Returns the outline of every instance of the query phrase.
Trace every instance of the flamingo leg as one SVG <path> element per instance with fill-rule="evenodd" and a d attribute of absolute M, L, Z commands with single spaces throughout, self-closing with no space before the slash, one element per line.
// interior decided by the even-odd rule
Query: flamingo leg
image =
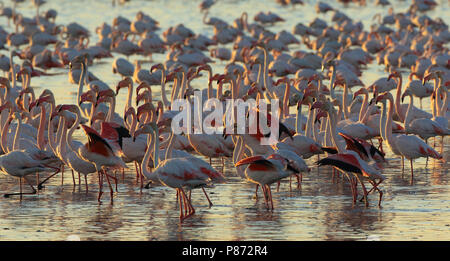
<path fill-rule="evenodd" d="M 102 191 L 103 183 L 103 178 L 102 171 L 98 171 L 99 181 L 99 187 L 98 202 L 101 202 L 101 197 L 103 193 Z"/>
<path fill-rule="evenodd" d="M 258 192 L 259 184 L 256 185 L 255 196 L 256 201 L 258 198 Z"/>
<path fill-rule="evenodd" d="M 180 220 L 181 222 L 184 218 L 183 210 L 183 206 L 181 205 L 183 205 L 182 198 L 179 188 L 176 189 L 177 193 L 177 200 L 179 204 L 180 212 Z"/>
<path fill-rule="evenodd" d="M 105 172 L 104 170 L 104 174 L 106 175 L 107 179 L 108 177 L 114 180 L 116 189 L 116 192 L 118 192 L 117 187 L 117 182 L 118 184 L 117 177 L 114 177 Z M 109 182 L 109 179 L 108 180 Z"/>
<path fill-rule="evenodd" d="M 281 183 L 279 179 L 277 182 L 277 192 L 279 192 L 280 183 Z"/>
<path fill-rule="evenodd" d="M 194 214 L 195 212 L 195 210 L 192 205 L 190 201 L 188 199 L 187 201 L 187 205 L 186 205 L 189 209 L 189 214 L 184 218 L 186 218 Z M 182 187 L 181 189 L 180 187 L 181 191 L 181 192 L 184 198 L 186 199 L 186 195 Z"/>
<path fill-rule="evenodd" d="M 88 192 L 88 188 L 87 175 L 84 175 L 85 181 L 85 185 L 86 195 Z"/>
<path fill-rule="evenodd" d="M 51 168 L 58 170 L 57 171 L 49 176 L 41 182 L 38 184 L 37 189 L 40 190 L 44 187 L 43 184 L 48 180 L 60 172 L 60 169 L 48 166 L 45 166 Z"/>
<path fill-rule="evenodd" d="M 71 169 L 72 174 L 73 184 L 73 185 L 75 189 L 76 182 L 75 181 L 75 177 L 73 169 Z"/>
<path fill-rule="evenodd" d="M 271 210 L 272 210 L 274 209 L 272 196 L 271 191 L 270 185 L 266 184 L 268 197 L 269 197 L 271 206 Z"/>
<path fill-rule="evenodd" d="M 381 204 L 383 193 L 377 186 L 383 181 L 381 180 L 377 183 L 373 182 L 375 181 L 369 180 L 369 184 L 370 183 L 374 186 L 370 189 L 372 190 L 369 190 L 368 194 L 374 189 L 376 189 L 379 193 L 379 201 L 378 206 L 381 207 Z"/>
<path fill-rule="evenodd" d="M 410 163 L 411 173 L 411 186 L 413 183 L 414 176 L 413 163 L 413 159 L 410 159 Z"/>
<path fill-rule="evenodd" d="M 32 195 L 37 193 L 37 191 L 33 186 L 29 180 L 25 177 L 20 177 L 19 180 L 19 193 L 12 193 L 4 194 L 4 197 L 7 198 L 14 195 L 18 195 L 20 196 L 20 200 L 22 200 L 22 195 Z M 23 192 L 22 187 L 22 178 L 29 184 L 32 189 L 32 192 Z"/>
<path fill-rule="evenodd" d="M 267 192 L 265 185 L 261 185 L 261 189 L 262 189 L 265 202 L 267 208 L 269 209 L 268 199 Z"/>
<path fill-rule="evenodd" d="M 135 160 L 134 165 L 135 163 L 136 177 L 136 182 L 139 182 L 139 179 L 140 175 L 137 162 Z"/>
<path fill-rule="evenodd" d="M 113 188 L 109 179 L 109 176 L 106 172 L 106 170 L 105 173 L 106 179 L 110 189 L 110 198 L 112 204 L 113 202 Z"/>
<path fill-rule="evenodd" d="M 62 164 L 61 169 L 61 174 L 62 172 L 61 179 L 61 185 L 65 184 L 64 183 L 64 170 L 65 172 L 64 164 Z"/>
<path fill-rule="evenodd" d="M 202 190 L 205 195 L 207 199 L 209 204 L 209 208 L 211 208 L 213 205 L 204 188 L 202 186 Z"/>
<path fill-rule="evenodd" d="M 361 179 L 360 180 L 359 176 L 356 176 L 357 179 L 360 183 L 362 187 L 363 191 L 363 195 L 365 202 L 366 207 L 368 206 L 368 202 L 367 195 L 368 194 L 365 186 Z"/>

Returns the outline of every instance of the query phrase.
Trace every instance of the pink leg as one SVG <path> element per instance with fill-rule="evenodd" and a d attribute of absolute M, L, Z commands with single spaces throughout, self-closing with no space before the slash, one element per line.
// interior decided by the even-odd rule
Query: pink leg
<path fill-rule="evenodd" d="M 209 204 L 209 208 L 211 208 L 213 205 L 204 188 L 202 186 L 202 190 L 205 195 L 207 199 Z"/>

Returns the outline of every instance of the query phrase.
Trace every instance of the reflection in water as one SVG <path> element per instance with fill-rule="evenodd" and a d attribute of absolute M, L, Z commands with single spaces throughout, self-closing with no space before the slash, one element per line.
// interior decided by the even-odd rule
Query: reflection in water
<path fill-rule="evenodd" d="M 330 168 L 313 168 L 311 173 L 304 175 L 302 186 L 298 191 L 295 184 L 290 192 L 288 180 L 282 182 L 279 193 L 273 185 L 274 212 L 266 210 L 263 199 L 254 200 L 255 187 L 237 176 L 230 161 L 226 162 L 225 173 L 228 182 L 207 190 L 214 205 L 209 209 L 201 191 L 194 190 L 192 196 L 196 214 L 180 225 L 179 221 L 175 190 L 160 186 L 155 186 L 141 193 L 136 181 L 133 163 L 120 181 L 113 205 L 109 204 L 109 195 L 107 188 L 103 204 L 97 204 L 97 174 L 88 175 L 89 193 L 85 193 L 83 177 L 81 186 L 73 187 L 71 173 L 66 171 L 62 186 L 60 173 L 37 195 L 25 196 L 22 202 L 16 198 L 0 199 L 0 240 L 64 240 L 70 235 L 77 235 L 83 240 L 365 240 L 371 236 L 378 236 L 382 240 L 449 240 L 450 214 L 450 197 L 448 164 L 432 159 L 415 159 L 414 183 L 411 185 L 408 161 L 402 174 L 401 161 L 395 155 L 388 153 L 388 162 L 384 174 L 388 179 L 380 186 L 384 193 L 382 207 L 377 207 L 378 193 L 369 194 L 369 208 L 360 203 L 353 206 L 348 182 L 341 178 L 332 181 Z M 208 36 L 212 36 L 212 28 L 204 25 L 198 15 L 198 1 L 179 9 L 179 1 L 131 1 L 126 5 L 113 8 L 98 17 L 97 10 L 111 8 L 108 1 L 94 1 L 87 7 L 84 1 L 49 1 L 43 8 L 57 9 L 59 23 L 79 22 L 93 32 L 103 22 L 111 23 L 114 17 L 120 15 L 133 19 L 144 3 L 149 6 L 149 14 L 159 20 L 162 30 L 182 22 L 194 31 Z M 56 103 L 75 103 L 77 86 L 67 83 L 67 67 L 51 71 L 62 74 L 50 77 L 34 77 L 30 83 L 38 95 L 43 89 L 49 89 L 56 93 Z M 211 16 L 217 16 L 230 22 L 246 10 L 251 18 L 259 10 L 260 0 L 242 1 L 220 1 L 210 11 Z M 281 15 L 288 21 L 269 27 L 271 31 L 291 30 L 298 21 L 308 25 L 316 16 L 315 12 L 303 12 L 299 17 L 298 9 L 282 8 L 272 0 L 266 0 L 263 7 Z M 94 63 L 89 70 L 113 87 L 120 80 L 120 76 L 111 74 L 111 58 Z M 370 0 L 366 8 L 362 8 L 351 5 L 341 11 L 352 14 L 352 18 L 362 21 L 366 29 L 374 22 L 369 19 L 374 13 Z M 367 85 L 386 74 L 383 67 L 372 63 L 363 74 L 363 82 Z M 0 180 L 0 193 L 19 190 L 17 178 L 2 174 Z M 442 17 L 448 25 L 448 5 L 441 3 L 440 9 L 427 13 L 430 17 Z M 448 136 L 443 145 L 439 137 L 436 142 L 436 147 L 441 150 L 446 162 L 450 161 Z M 205 76 L 191 82 L 194 88 L 203 89 L 208 84 Z M 19 10 L 29 16 L 36 14 L 29 2 L 22 4 Z M 126 94 L 117 95 L 117 111 L 122 113 L 126 100 Z M 404 10 L 409 6 L 409 1 L 398 1 L 395 7 L 396 11 Z M 213 66 L 214 73 L 222 71 L 227 63 L 217 61 Z M 155 54 L 153 58 L 155 63 L 165 61 L 165 55 Z M 294 46 L 290 51 L 307 50 L 304 45 Z M 77 140 L 85 140 L 84 135 L 78 131 L 74 135 Z M 318 158 L 314 157 L 306 161 L 312 168 Z M 98 42 L 98 35 L 92 34 L 91 43 Z M 320 18 L 330 22 L 330 16 L 320 14 Z M 158 97 L 161 90 L 157 87 L 151 90 Z M 429 100 L 424 100 L 424 109 L 429 110 Z M 213 166 L 220 170 L 220 161 L 214 161 Z M 143 57 L 130 56 L 130 62 Z M 313 8 L 310 2 L 301 9 Z M 0 24 L 4 25 L 6 20 L 1 19 Z M 339 3 L 330 3 L 341 8 Z M 387 8 L 380 11 L 387 14 Z M 159 8 L 164 4 L 168 8 Z M 172 86 L 168 86 L 169 95 Z"/>

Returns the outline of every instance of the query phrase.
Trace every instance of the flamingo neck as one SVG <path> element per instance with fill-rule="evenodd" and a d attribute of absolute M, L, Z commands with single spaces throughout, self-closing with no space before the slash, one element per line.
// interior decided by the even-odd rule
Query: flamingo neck
<path fill-rule="evenodd" d="M 76 149 L 72 146 L 74 146 L 73 141 L 73 134 L 74 132 L 78 127 L 80 123 L 80 118 L 81 116 L 79 111 L 77 111 L 76 116 L 75 122 L 74 123 L 71 127 L 67 135 L 67 145 L 72 152 L 76 152 Z"/>
<path fill-rule="evenodd" d="M 64 117 L 63 116 L 59 116 L 59 126 L 58 126 L 56 142 L 55 151 L 58 152 L 54 154 L 57 155 L 61 156 L 61 147 L 64 134 L 66 127 L 66 121 Z"/>
<path fill-rule="evenodd" d="M 172 153 L 174 145 L 175 138 L 175 134 L 172 132 L 171 132 L 169 140 L 169 143 L 166 149 L 165 160 L 172 158 Z"/>
<path fill-rule="evenodd" d="M 166 77 L 165 73 L 165 69 L 163 67 L 162 69 L 161 86 L 161 95 L 163 103 L 166 108 L 169 108 L 171 105 L 167 98 L 165 84 L 165 77 Z"/>
<path fill-rule="evenodd" d="M 10 151 L 8 147 L 7 140 L 8 131 L 10 126 L 10 121 L 6 121 L 3 127 L 1 137 L 1 146 L 4 153 L 8 153 Z"/>
<path fill-rule="evenodd" d="M 361 122 L 363 122 L 363 118 L 364 118 L 368 110 L 368 94 L 364 93 L 364 97 L 362 102 L 360 110 L 359 115 L 358 121 Z"/>
<path fill-rule="evenodd" d="M 67 161 L 65 159 L 67 151 L 67 145 L 66 147 L 67 141 L 67 130 L 68 130 L 67 126 L 67 122 L 63 116 L 64 119 L 63 122 L 63 129 L 60 140 L 60 148 L 59 146 L 60 153 L 60 157 L 63 161 Z"/>
<path fill-rule="evenodd" d="M 156 129 L 153 134 L 154 144 L 153 154 L 154 168 L 158 168 L 159 162 L 159 133 L 158 129 Z"/>
<path fill-rule="evenodd" d="M 300 103 L 297 110 L 296 117 L 296 127 L 295 129 L 296 133 L 302 133 L 302 104 Z"/>
<path fill-rule="evenodd" d="M 391 148 L 393 144 L 392 129 L 392 119 L 394 111 L 394 103 L 392 98 L 390 96 L 389 101 L 389 107 L 387 116 L 386 120 L 385 131 L 386 140 L 389 146 L 390 144 Z"/>
<path fill-rule="evenodd" d="M 79 80 L 79 84 L 77 96 L 77 104 L 79 104 L 81 99 L 81 95 L 83 91 L 84 83 L 86 76 L 87 69 L 84 60 L 81 64 L 81 75 Z"/>
<path fill-rule="evenodd" d="M 43 103 L 40 107 L 41 111 L 40 118 L 39 126 L 37 136 L 37 143 L 38 147 L 40 150 L 44 150 L 45 143 L 44 141 L 44 137 L 46 118 L 46 113 L 45 106 Z"/>
<path fill-rule="evenodd" d="M 115 97 L 111 97 L 110 100 L 110 104 L 108 112 L 106 119 L 106 122 L 112 122 L 114 113 L 115 111 L 115 103 L 116 105 Z"/>
<path fill-rule="evenodd" d="M 127 101 L 125 107 L 125 111 L 123 112 L 126 112 L 132 105 L 131 106 L 132 101 L 133 91 L 133 83 L 131 82 L 128 86 L 128 94 Z M 125 116 L 125 113 L 124 114 Z"/>
<path fill-rule="evenodd" d="M 284 117 L 283 118 L 288 116 L 289 114 L 289 109 L 288 102 L 289 104 L 290 87 L 289 81 L 287 81 L 286 86 L 285 93 L 283 99 L 282 113 L 280 114 Z"/>
<path fill-rule="evenodd" d="M 54 130 L 51 118 L 51 115 L 53 115 L 55 108 L 55 107 L 54 103 L 49 104 L 51 105 L 49 116 L 48 125 L 48 129 L 47 127 L 48 133 L 48 142 L 53 152 L 55 152 L 56 144 L 54 137 Z"/>
<path fill-rule="evenodd" d="M 19 150 L 19 141 L 21 132 L 22 120 L 19 116 L 17 126 L 16 125 L 16 130 L 13 143 L 13 149 L 11 150 Z"/>
<path fill-rule="evenodd" d="M 408 108 L 405 116 L 404 123 L 405 130 L 408 129 L 409 129 L 409 125 L 410 123 L 413 119 L 412 114 L 413 100 L 413 96 L 411 94 L 407 95 L 410 97 L 410 105 L 409 103 Z"/>
<path fill-rule="evenodd" d="M 180 80 L 178 74 L 174 79 L 173 88 L 172 86 L 171 100 L 171 104 L 173 104 L 174 100 L 177 99 L 179 90 L 179 87 L 180 83 L 179 85 L 181 78 Z"/>
<path fill-rule="evenodd" d="M 404 119 L 402 117 L 403 114 L 401 114 L 401 100 L 402 82 L 402 76 L 398 77 L 397 89 L 396 94 L 395 109 L 398 116 L 399 116 L 400 120 L 404 121 Z"/>
<path fill-rule="evenodd" d="M 446 89 L 444 89 L 443 93 L 444 97 L 444 101 L 439 111 L 438 110 L 439 114 L 438 116 L 445 117 L 446 117 L 446 115 L 448 107 L 448 102 L 449 104 L 448 97 L 448 90 Z"/>
<path fill-rule="evenodd" d="M 308 117 L 305 132 L 305 136 L 311 138 L 312 138 L 312 129 L 314 113 L 314 110 L 311 109 L 311 105 L 310 103 L 310 108 L 308 113 Z"/>
<path fill-rule="evenodd" d="M 380 135 L 383 140 L 386 140 L 386 133 L 385 135 L 386 128 L 385 130 L 386 122 L 386 117 L 387 111 L 386 106 L 386 100 L 383 100 L 382 103 L 382 111 L 380 117 L 380 125 L 379 123 L 380 129 Z"/>
<path fill-rule="evenodd" d="M 348 95 L 348 87 L 346 82 L 344 85 L 344 88 L 342 96 L 342 108 L 344 115 L 345 119 L 349 119 L 350 118 L 350 114 L 349 107 L 347 103 Z"/>
<path fill-rule="evenodd" d="M 135 130 L 136 132 L 137 122 L 137 118 L 135 113 L 131 113 L 132 118 L 132 122 L 129 130 L 131 136 L 134 136 Z"/>
<path fill-rule="evenodd" d="M 329 110 L 329 117 L 328 117 L 331 134 L 331 139 L 333 143 L 333 144 L 337 149 L 338 153 L 343 153 L 345 152 L 345 148 L 341 146 L 341 143 L 337 142 L 337 136 L 336 123 L 336 119 L 335 117 L 336 113 L 334 109 L 332 108 L 330 112 Z"/>
<path fill-rule="evenodd" d="M 331 65 L 332 73 L 330 81 L 330 95 L 332 99 L 335 99 L 336 97 L 333 86 L 334 86 L 335 81 L 336 77 L 336 68 L 335 64 L 333 64 Z"/>
<path fill-rule="evenodd" d="M 143 174 L 147 177 L 151 176 L 154 174 L 149 169 L 148 165 L 150 160 L 151 152 L 151 146 L 152 140 L 150 135 L 147 135 L 147 147 L 146 152 L 143 158 L 141 165 L 142 170 Z"/>
<path fill-rule="evenodd" d="M 14 65 L 12 51 L 10 54 L 10 65 L 12 77 L 12 88 L 15 89 L 16 87 L 16 74 L 15 67 Z"/>

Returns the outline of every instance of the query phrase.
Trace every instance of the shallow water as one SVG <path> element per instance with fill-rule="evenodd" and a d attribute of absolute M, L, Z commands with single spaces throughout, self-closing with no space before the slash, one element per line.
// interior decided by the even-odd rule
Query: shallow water
<path fill-rule="evenodd" d="M 414 162 L 414 181 L 411 185 L 409 162 L 405 162 L 405 169 L 403 173 L 400 159 L 388 152 L 388 165 L 383 173 L 387 178 L 380 187 L 384 191 L 382 207 L 377 207 L 378 194 L 369 194 L 369 208 L 361 202 L 353 206 L 348 182 L 339 178 L 332 181 L 330 168 L 314 168 L 317 156 L 306 161 L 313 170 L 308 174 L 304 174 L 301 188 L 297 190 L 295 181 L 290 191 L 288 180 L 283 181 L 279 192 L 272 186 L 275 211 L 266 210 L 263 199 L 254 200 L 255 186 L 238 177 L 230 162 L 226 161 L 224 173 L 228 182 L 207 190 L 214 205 L 210 209 L 201 191 L 193 191 L 193 204 L 196 210 L 195 215 L 179 224 L 175 190 L 159 186 L 140 192 L 135 179 L 134 165 L 130 165 L 123 181 L 119 173 L 118 193 L 114 194 L 114 203 L 110 205 L 108 188 L 104 189 L 103 204 L 97 204 L 97 175 L 88 176 L 89 193 L 85 194 L 84 183 L 74 186 L 70 172 L 66 171 L 62 186 L 60 173 L 37 195 L 27 196 L 21 201 L 17 198 L 0 198 L 0 240 L 64 240 L 71 235 L 77 235 L 83 240 L 368 240 L 450 240 L 450 190 L 448 164 L 432 159 L 419 159 Z M 159 20 L 162 30 L 182 22 L 196 32 L 212 37 L 212 28 L 202 24 L 198 8 L 199 1 L 191 1 L 181 8 L 182 1 L 133 1 L 123 6 L 111 7 L 111 1 L 61 1 L 49 1 L 40 10 L 52 8 L 58 11 L 57 23 L 67 24 L 76 21 L 94 32 L 95 28 L 103 22 L 110 22 L 119 14 L 132 20 L 139 9 Z M 284 8 L 272 1 L 233 1 L 221 0 L 209 10 L 212 15 L 230 22 L 247 10 L 251 19 L 259 10 L 270 10 L 284 17 L 288 21 L 271 27 L 272 31 L 291 30 L 298 21 L 307 24 L 317 16 L 329 22 L 332 13 L 317 15 L 314 10 L 314 1 L 306 1 L 305 7 Z M 57 103 L 75 103 L 77 86 L 68 83 L 67 74 L 49 77 L 33 78 L 31 84 L 38 94 L 45 88 L 51 89 L 56 95 Z M 353 5 L 346 7 L 338 3 L 330 3 L 356 20 L 361 20 L 367 29 L 372 23 L 372 16 L 376 13 L 386 13 L 388 8 L 374 7 L 373 1 L 368 1 L 366 8 Z M 121 77 L 111 73 L 111 59 L 104 59 L 90 67 L 91 71 L 111 86 L 115 85 Z M 0 176 L 0 194 L 19 190 L 18 179 L 5 174 Z M 381 67 L 372 63 L 362 75 L 363 83 L 369 84 L 379 77 L 387 75 Z M 441 17 L 449 24 L 449 6 L 447 1 L 439 1 L 439 8 L 426 14 L 432 17 Z M 31 16 L 36 12 L 29 2 L 19 5 L 19 11 Z M 125 93 L 118 95 L 117 111 L 122 112 L 126 97 Z M 447 137 L 442 148 L 444 157 L 448 163 L 450 143 Z M 409 5 L 409 1 L 395 1 L 395 10 L 405 10 Z M 214 71 L 221 71 L 226 63 L 216 62 L 213 67 Z M 206 86 L 205 78 L 192 83 L 199 88 Z M 154 55 L 155 62 L 164 62 L 165 55 Z M 220 160 L 213 160 L 213 166 L 221 170 Z M 441 137 L 436 142 L 436 149 L 441 152 Z M 429 100 L 424 101 L 424 108 L 429 111 Z M 6 18 L 0 18 L 0 24 L 6 26 Z M 84 140 L 83 133 L 77 133 L 76 138 Z M 67 69 L 58 69 L 51 72 L 67 72 Z M 94 34 L 90 43 L 96 42 L 98 38 Z M 132 55 L 131 61 L 143 58 Z M 290 51 L 306 47 L 298 46 Z"/>

